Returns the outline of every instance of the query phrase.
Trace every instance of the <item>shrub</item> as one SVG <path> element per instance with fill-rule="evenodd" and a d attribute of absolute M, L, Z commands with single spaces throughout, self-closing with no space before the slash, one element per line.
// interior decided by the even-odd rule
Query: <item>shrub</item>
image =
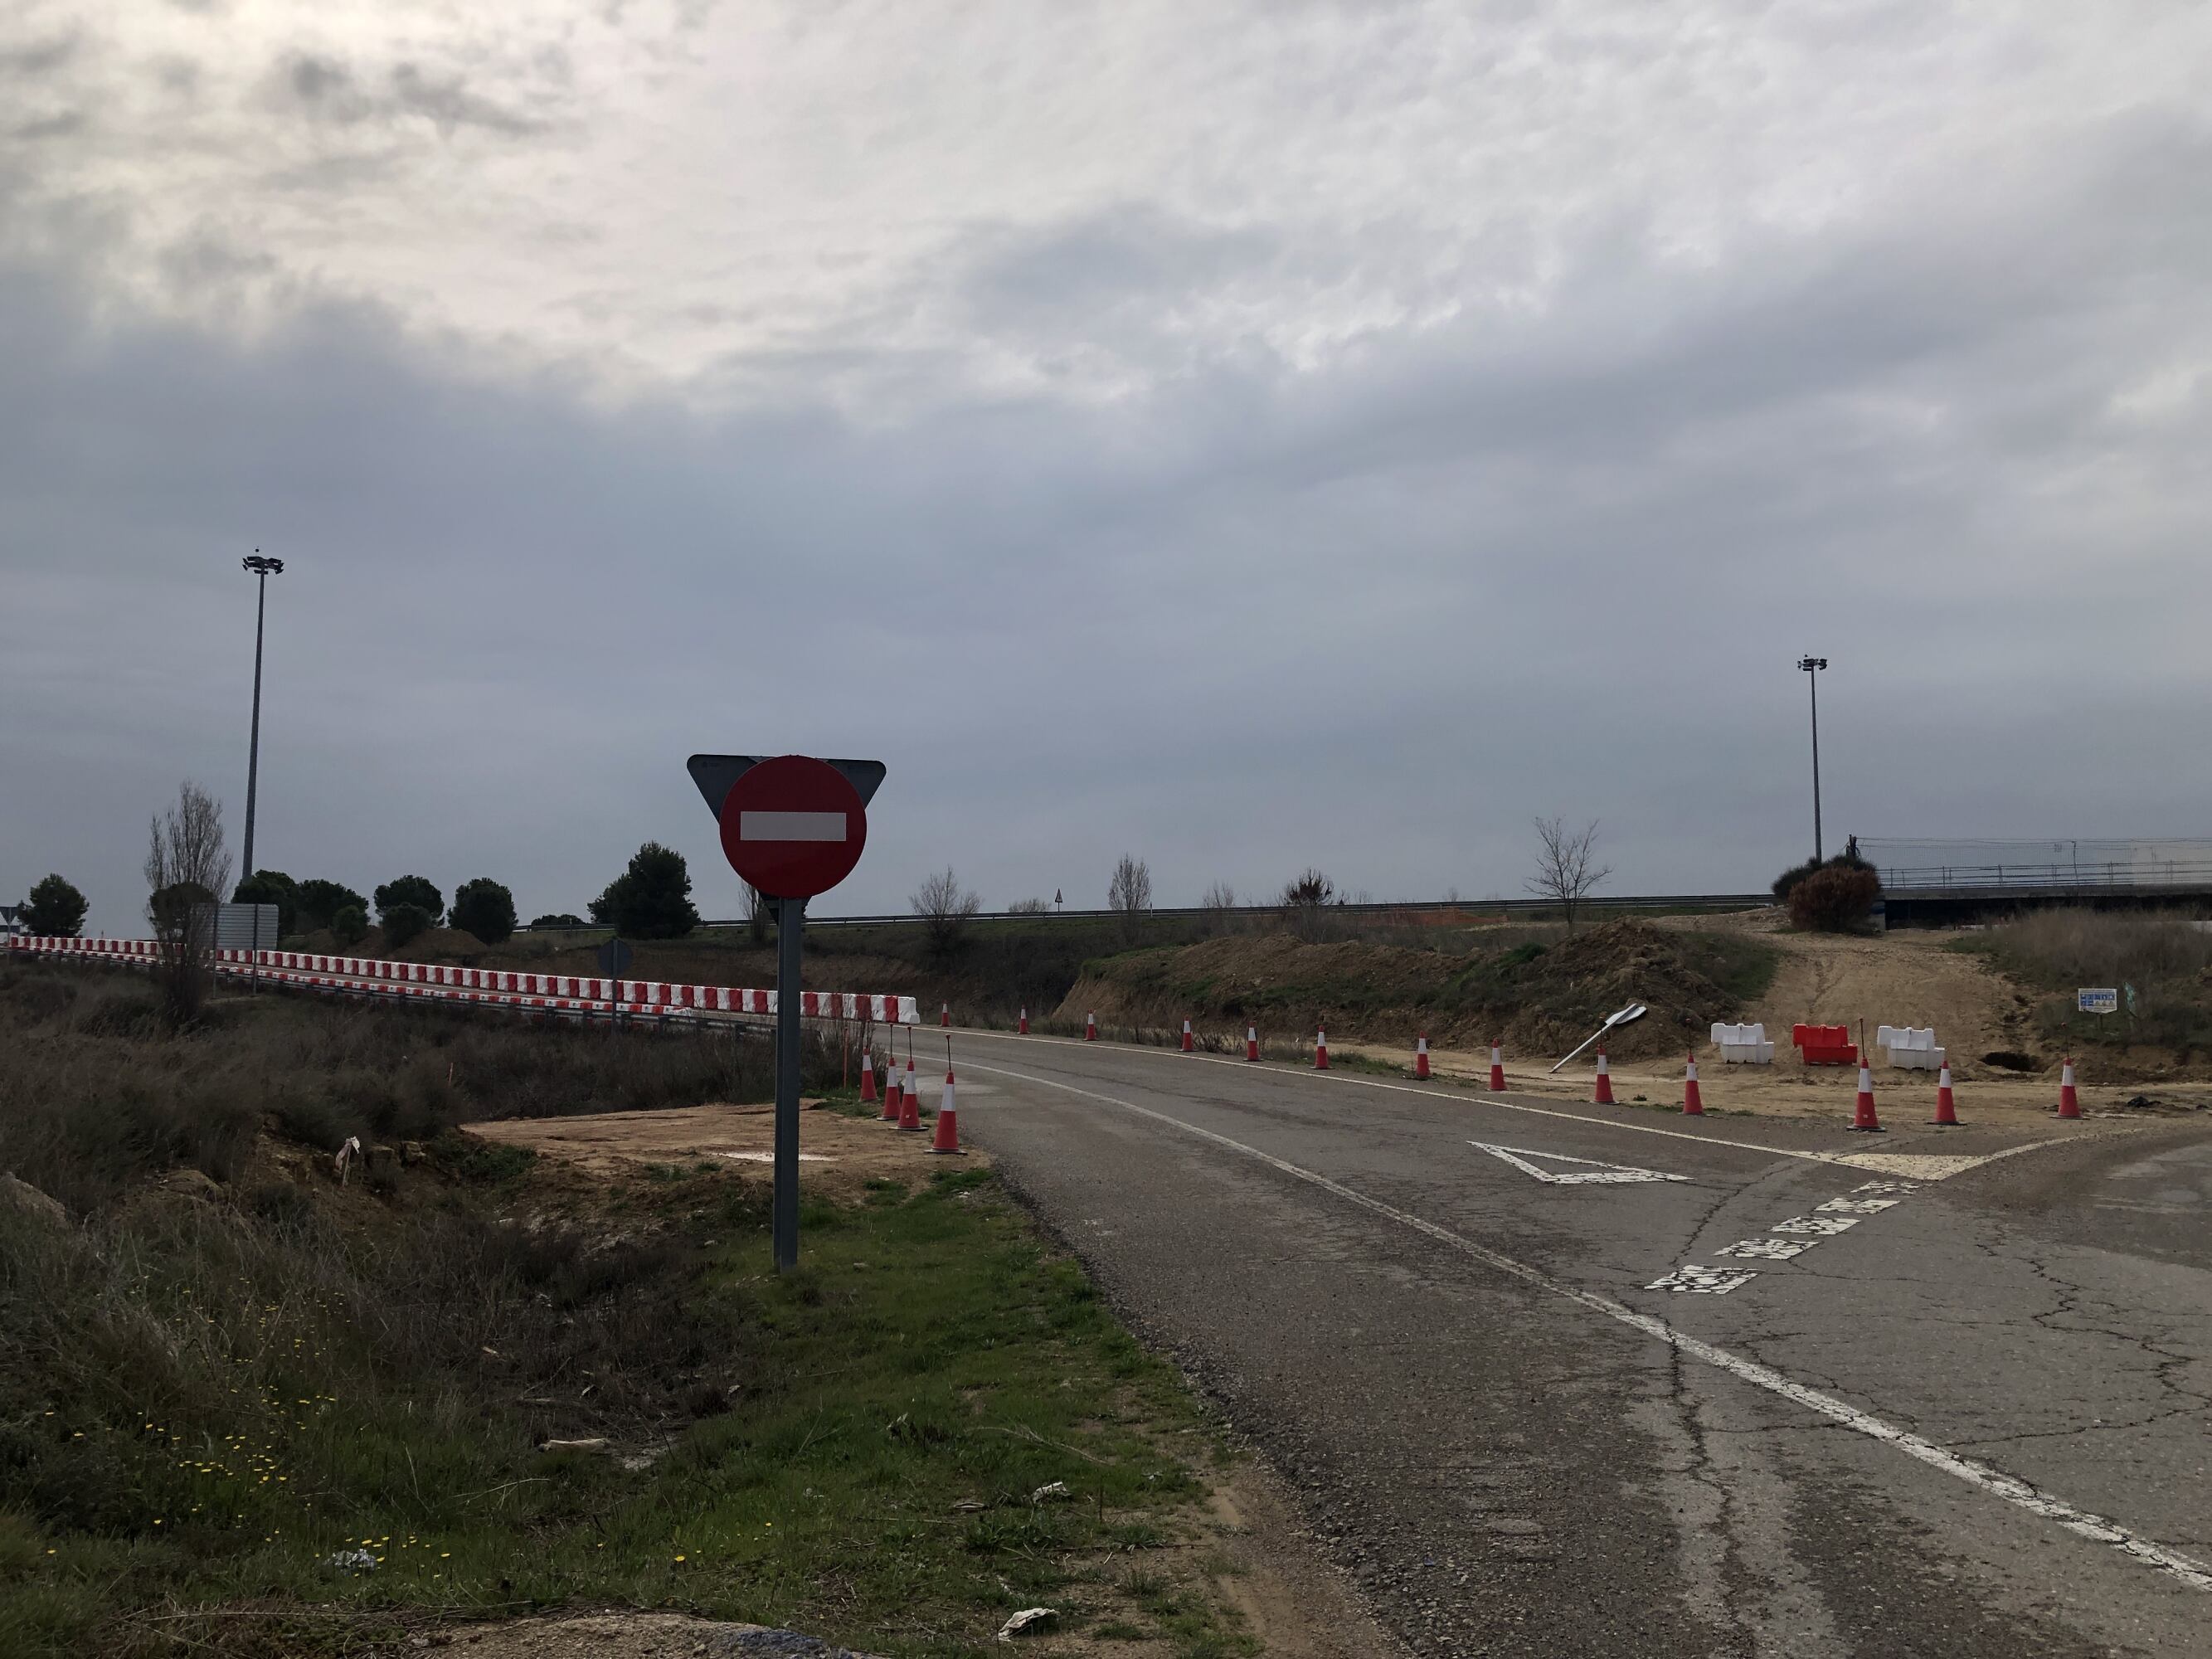
<path fill-rule="evenodd" d="M 30 889 L 19 919 L 32 934 L 52 937 L 76 937 L 81 933 L 88 904 L 83 894 L 58 873 L 50 873 Z"/>
<path fill-rule="evenodd" d="M 424 911 L 429 925 L 434 925 L 445 912 L 441 890 L 426 878 L 408 874 L 377 887 L 374 891 L 374 902 L 380 919 L 388 928 L 393 908 L 410 904 Z"/>
<path fill-rule="evenodd" d="M 1881 891 L 1879 878 L 1872 869 L 1831 864 L 1804 877 L 1792 886 L 1787 901 L 1790 917 L 1796 926 L 1809 931 L 1844 932 L 1864 921 Z"/>
<path fill-rule="evenodd" d="M 1770 889 L 1777 903 L 1788 904 L 1792 893 L 1798 885 L 1824 866 L 1820 860 L 1808 860 L 1804 863 L 1788 868 L 1775 878 Z"/>
<path fill-rule="evenodd" d="M 394 949 L 403 948 L 428 931 L 433 924 L 433 915 L 422 906 L 411 903 L 399 903 L 383 911 L 381 917 L 386 946 Z"/>
<path fill-rule="evenodd" d="M 532 928 L 580 928 L 586 925 L 583 919 L 571 913 L 549 913 L 535 917 L 530 924 Z"/>
<path fill-rule="evenodd" d="M 369 910 L 369 899 L 340 883 L 318 878 L 298 883 L 295 901 L 300 924 L 304 932 L 332 926 L 340 912 L 350 907 L 365 914 Z"/>
<path fill-rule="evenodd" d="M 329 921 L 328 926 L 335 941 L 342 946 L 349 946 L 358 944 L 368 933 L 368 922 L 363 908 L 358 905 L 348 905 L 337 912 Z"/>
<path fill-rule="evenodd" d="M 516 912 L 511 892 L 507 887 L 485 877 L 465 882 L 456 890 L 450 919 L 453 927 L 470 933 L 487 945 L 498 945 L 511 938 L 515 929 Z"/>
<path fill-rule="evenodd" d="M 648 939 L 685 937 L 697 926 L 699 916 L 690 898 L 690 885 L 687 865 L 681 853 L 649 841 L 632 857 L 623 875 L 614 880 L 590 906 L 593 920 L 630 939 Z"/>

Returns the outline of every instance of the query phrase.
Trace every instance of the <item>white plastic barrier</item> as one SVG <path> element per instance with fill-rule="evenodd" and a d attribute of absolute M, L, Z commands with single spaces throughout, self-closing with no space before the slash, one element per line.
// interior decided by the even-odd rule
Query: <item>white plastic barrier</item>
<path fill-rule="evenodd" d="M 1945 1062 L 1947 1050 L 1937 1045 L 1934 1028 L 1900 1028 L 1885 1024 L 1877 1028 L 1877 1046 L 1888 1050 L 1892 1066 L 1906 1069 L 1938 1070 Z"/>
<path fill-rule="evenodd" d="M 1774 1044 L 1765 1037 L 1763 1024 L 1729 1024 L 1715 1023 L 1711 1027 L 1711 1041 L 1718 1048 L 1724 1063 L 1770 1065 L 1773 1061 Z"/>

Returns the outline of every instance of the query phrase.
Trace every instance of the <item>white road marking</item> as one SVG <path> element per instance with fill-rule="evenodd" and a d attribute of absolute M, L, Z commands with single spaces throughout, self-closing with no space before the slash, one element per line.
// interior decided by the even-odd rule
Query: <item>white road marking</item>
<path fill-rule="evenodd" d="M 1789 1260 L 1811 1249 L 1819 1242 L 1817 1238 L 1796 1242 L 1777 1239 L 1756 1238 L 1739 1241 L 1715 1250 L 1716 1255 L 1745 1259 Z"/>
<path fill-rule="evenodd" d="M 1918 1190 L 1918 1187 L 1911 1182 L 1894 1181 L 1878 1181 L 1863 1183 L 1852 1190 L 1859 1194 L 1908 1195 Z"/>
<path fill-rule="evenodd" d="M 1267 1071 L 1274 1075 L 1408 1093 L 1450 1103 L 1469 1103 L 1591 1125 L 1758 1152 L 1767 1156 L 1824 1163 L 1936 1182 L 2000 1159 L 2066 1142 L 2060 1137 L 2028 1141 L 1985 1155 L 1947 1155 L 1892 1152 L 1838 1152 L 1788 1148 L 1595 1116 L 1509 1101 L 1488 1094 L 1395 1083 L 1336 1070 L 1327 1072 L 1271 1066 Z M 1150 1049 L 1136 1045 L 1117 1045 L 1117 1054 L 1249 1068 L 1252 1062 L 1228 1057 Z M 1079 1039 L 989 1031 L 974 1028 L 957 1028 L 965 1036 L 992 1041 L 1075 1048 L 1086 1046 Z"/>
<path fill-rule="evenodd" d="M 1860 1199 L 1840 1197 L 1827 1200 L 1815 1206 L 1817 1212 L 1858 1215 L 1874 1214 L 1894 1206 L 1899 1200 L 1893 1199 Z"/>
<path fill-rule="evenodd" d="M 1771 1225 L 1769 1231 L 1787 1234 L 1831 1236 L 1841 1233 L 1857 1224 L 1856 1218 L 1808 1217 L 1795 1217 Z"/>
<path fill-rule="evenodd" d="M 1610 1297 L 1575 1286 L 1443 1227 L 1259 1149 L 1154 1109 L 1069 1084 L 969 1062 L 976 1069 L 1110 1105 L 1247 1157 L 1416 1231 L 1517 1279 L 1594 1311 L 1862 1435 L 1892 1446 L 1914 1460 L 2087 1539 L 2106 1544 L 2199 1591 L 2212 1592 L 2212 1567 L 2049 1494 L 1984 1462 L 1957 1454 L 1763 1364 L 1702 1340 Z"/>
<path fill-rule="evenodd" d="M 1685 1264 L 1644 1288 L 1701 1294 L 1727 1294 L 1759 1276 L 1757 1270 L 1712 1268 L 1693 1264 Z"/>
<path fill-rule="evenodd" d="M 1627 1184 L 1660 1182 L 1686 1182 L 1687 1177 L 1636 1167 L 1613 1164 L 1560 1154 L 1473 1141 L 1469 1143 L 1545 1183 L 1562 1185 L 1592 1184 Z M 1587 1172 L 1550 1172 L 1527 1160 L 1539 1158 L 1556 1162 L 1589 1166 Z"/>

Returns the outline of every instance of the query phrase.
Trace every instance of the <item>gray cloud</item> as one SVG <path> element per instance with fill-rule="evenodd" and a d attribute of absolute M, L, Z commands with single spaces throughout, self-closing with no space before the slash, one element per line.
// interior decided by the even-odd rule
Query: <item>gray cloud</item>
<path fill-rule="evenodd" d="M 710 912 L 735 900 L 681 759 L 702 746 L 878 754 L 892 766 L 867 860 L 835 905 L 896 908 L 919 874 L 951 861 L 994 902 L 1057 889 L 1093 902 L 1121 850 L 1150 857 L 1164 900 L 1190 899 L 1213 878 L 1265 890 L 1310 861 L 1377 896 L 1516 890 L 1535 812 L 1599 817 L 1621 888 L 1758 886 L 1809 839 L 1800 652 L 1821 652 L 1829 834 L 2190 834 L 2204 827 L 2205 450 L 2212 442 L 2212 211 L 2202 192 L 2212 131 L 2190 112 L 2145 104 L 1898 180 L 1851 213 L 1752 216 L 1705 247 L 1632 191 L 1602 193 L 1544 227 L 1512 218 L 1431 266 L 1421 228 L 1383 211 L 1353 235 L 1165 191 L 1015 216 L 947 211 L 942 244 L 825 321 L 787 314 L 756 289 L 654 294 L 618 214 L 533 216 L 509 244 L 618 274 L 516 298 L 613 334 L 654 305 L 707 338 L 687 378 L 612 388 L 591 355 L 440 330 L 368 281 L 318 280 L 250 215 L 202 217 L 158 244 L 164 291 L 276 295 L 193 324 L 118 301 L 100 284 L 117 231 L 100 221 L 0 265 L 1 701 L 0 892 L 60 867 L 91 890 L 101 926 L 131 925 L 143 818 L 189 774 L 241 800 L 252 615 L 240 554 L 276 552 L 261 824 L 264 862 L 366 885 L 401 871 L 510 880 L 526 912 L 580 907 L 647 836 L 688 851 Z M 476 126 L 473 79 L 400 76 L 296 58 L 277 94 L 350 145 L 407 121 Z M 1295 295 L 1355 323 L 1303 349 Z"/>
<path fill-rule="evenodd" d="M 445 137 L 462 129 L 473 129 L 507 137 L 524 137 L 545 131 L 548 123 L 475 91 L 459 70 L 435 70 L 404 60 L 381 72 L 364 76 L 336 58 L 298 52 L 280 64 L 273 74 L 270 91 L 273 103 L 297 109 L 314 119 L 345 126 L 414 117 L 428 119 Z"/>

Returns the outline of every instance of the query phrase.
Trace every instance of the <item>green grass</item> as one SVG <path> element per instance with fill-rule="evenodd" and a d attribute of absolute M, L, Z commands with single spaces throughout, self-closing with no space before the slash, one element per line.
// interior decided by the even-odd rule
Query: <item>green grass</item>
<path fill-rule="evenodd" d="M 1042 1601 L 1063 1608 L 1063 1628 L 1131 1617 L 1108 1569 L 1174 1536 L 1215 1445 L 1176 1379 L 1121 1328 L 1076 1265 L 1044 1249 L 984 1170 L 962 1169 L 912 1192 L 883 1182 L 853 1206 L 809 1204 L 800 1273 L 774 1276 L 757 1210 L 727 1176 L 696 1177 L 661 1196 L 722 1196 L 692 1224 L 699 1273 L 684 1292 L 711 1311 L 694 1360 L 709 1395 L 736 1376 L 729 1407 L 686 1423 L 644 1416 L 589 1428 L 656 1461 L 631 1474 L 601 1453 L 539 1453 L 532 1443 L 551 1413 L 511 1401 L 575 1395 L 592 1372 L 525 1380 L 466 1402 L 380 1374 L 343 1309 L 308 1297 L 269 1304 L 256 1320 L 188 1281 L 147 1287 L 139 1334 L 228 1361 L 240 1384 L 147 1377 L 139 1400 L 6 1390 L 0 1447 L 0 1650 L 15 1656 L 187 1651 L 170 1641 L 220 1643 L 226 1652 L 317 1652 L 451 1620 L 580 1603 L 667 1607 L 797 1628 L 896 1656 L 981 1653 L 1009 1609 Z M 1184 1586 L 1145 1600 L 1150 1629 L 1190 1656 L 1245 1650 L 1207 1598 Z M 360 1575 L 322 1565 L 334 1552 L 367 1548 L 379 1565 Z M 1065 1481 L 1073 1498 L 1033 1504 L 1031 1492 Z"/>

